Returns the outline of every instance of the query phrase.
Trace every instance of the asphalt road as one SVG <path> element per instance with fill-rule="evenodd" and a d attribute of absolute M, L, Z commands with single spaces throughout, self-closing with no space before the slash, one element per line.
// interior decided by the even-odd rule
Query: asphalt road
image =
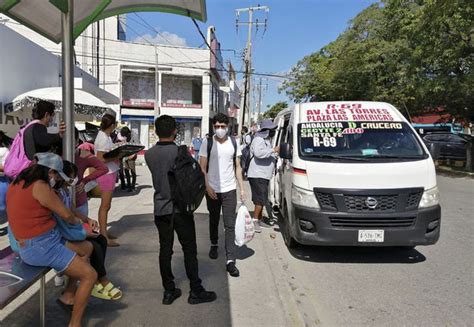
<path fill-rule="evenodd" d="M 413 250 L 401 250 L 378 248 L 341 248 L 301 247 L 289 253 L 279 235 L 273 242 L 279 263 L 285 272 L 298 305 L 298 310 L 306 325 L 339 326 L 474 326 L 474 289 L 473 282 L 474 254 L 474 180 L 470 179 L 438 176 L 438 182 L 441 193 L 442 209 L 442 225 L 440 241 L 433 246 L 417 247 Z"/>
<path fill-rule="evenodd" d="M 440 241 L 435 245 L 407 251 L 381 248 L 341 248 L 301 247 L 290 252 L 285 246 L 278 228 L 265 229 L 239 251 L 237 264 L 241 272 L 240 278 L 229 277 L 226 273 L 222 233 L 219 260 L 210 260 L 207 254 L 209 248 L 208 217 L 204 202 L 195 215 L 200 273 L 206 288 L 217 291 L 218 299 L 215 303 L 192 306 L 186 303 L 188 284 L 184 270 L 182 252 L 177 240 L 174 247 L 173 268 L 177 284 L 185 294 L 171 306 L 161 306 L 162 290 L 158 267 L 158 239 L 151 212 L 153 207 L 150 177 L 146 167 L 138 167 L 140 192 L 135 194 L 117 191 L 114 198 L 109 222 L 112 232 L 119 236 L 121 247 L 107 251 L 107 274 L 125 293 L 120 302 L 91 299 L 85 317 L 84 326 L 112 326 L 117 327 L 142 326 L 232 326 L 236 327 L 273 326 L 474 326 L 473 244 L 474 180 L 438 176 L 442 200 L 442 228 Z M 0 326 L 23 327 L 38 326 L 38 297 L 32 290 L 0 312 Z M 46 314 L 48 326 L 65 326 L 70 317 L 56 305 L 55 300 L 61 291 L 50 281 L 47 286 Z M 91 199 L 91 214 L 97 211 L 98 199 Z"/>

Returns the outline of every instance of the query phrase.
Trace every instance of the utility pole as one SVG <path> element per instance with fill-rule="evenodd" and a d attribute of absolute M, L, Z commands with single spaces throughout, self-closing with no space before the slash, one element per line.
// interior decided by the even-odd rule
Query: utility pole
<path fill-rule="evenodd" d="M 257 119 L 259 119 L 261 113 L 262 97 L 262 91 L 265 90 L 266 92 L 268 85 L 269 84 L 262 84 L 263 77 L 260 77 L 259 79 L 259 83 L 257 86 L 259 96 L 258 97 L 258 104 L 257 102 L 258 112 Z"/>
<path fill-rule="evenodd" d="M 245 122 L 246 111 L 248 111 L 247 125 L 249 125 L 251 119 L 250 102 L 250 98 L 249 93 L 251 89 L 250 84 L 250 75 L 252 71 L 252 64 L 251 60 L 252 56 L 251 52 L 252 48 L 252 31 L 254 24 L 258 32 L 259 26 L 263 26 L 266 30 L 268 22 L 268 17 L 269 7 L 257 5 L 256 7 L 250 7 L 246 8 L 236 9 L 236 27 L 238 32 L 239 26 L 244 25 L 248 25 L 248 36 L 246 49 L 244 61 L 245 65 L 244 99 L 242 112 L 241 115 L 242 119 L 240 120 L 239 129 L 239 135 L 241 130 L 241 129 Z M 254 11 L 264 11 L 266 15 L 264 22 L 260 22 L 257 18 L 254 22 L 254 17 L 253 15 Z M 248 12 L 248 21 L 240 21 L 240 13 Z"/>

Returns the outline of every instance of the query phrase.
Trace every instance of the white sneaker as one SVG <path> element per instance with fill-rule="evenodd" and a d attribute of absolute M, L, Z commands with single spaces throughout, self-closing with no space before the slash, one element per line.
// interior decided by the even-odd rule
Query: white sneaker
<path fill-rule="evenodd" d="M 256 233 L 261 233 L 262 231 L 261 227 L 259 223 L 259 220 L 255 219 L 253 219 L 254 227 L 255 234 Z"/>
<path fill-rule="evenodd" d="M 56 287 L 59 287 L 64 285 L 65 284 L 65 280 L 64 275 L 56 275 L 54 278 L 54 283 Z"/>

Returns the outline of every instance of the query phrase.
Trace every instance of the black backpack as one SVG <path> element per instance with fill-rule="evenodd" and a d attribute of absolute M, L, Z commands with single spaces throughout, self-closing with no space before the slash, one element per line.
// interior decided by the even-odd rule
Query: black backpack
<path fill-rule="evenodd" d="M 205 194 L 206 190 L 205 177 L 198 162 L 189 154 L 187 146 L 183 145 L 178 147 L 178 153 L 171 171 L 169 173 L 170 186 L 171 190 L 171 195 L 174 203 L 181 213 L 192 213 L 199 207 Z"/>
<path fill-rule="evenodd" d="M 209 169 L 210 157 L 213 144 L 213 136 L 210 136 L 207 140 L 207 166 L 206 170 L 208 173 Z M 234 154 L 233 158 L 234 166 L 234 170 L 236 167 L 236 160 L 237 148 L 237 144 L 236 140 L 232 137 L 230 137 L 232 144 L 234 148 Z"/>

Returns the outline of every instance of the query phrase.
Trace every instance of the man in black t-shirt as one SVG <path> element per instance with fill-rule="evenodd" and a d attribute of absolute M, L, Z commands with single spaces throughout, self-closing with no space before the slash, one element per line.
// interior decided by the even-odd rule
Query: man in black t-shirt
<path fill-rule="evenodd" d="M 163 286 L 165 290 L 162 303 L 168 305 L 173 303 L 175 299 L 181 296 L 181 290 L 175 286 L 172 270 L 171 260 L 173 252 L 174 232 L 175 230 L 183 249 L 186 273 L 190 281 L 190 291 L 187 303 L 196 304 L 215 301 L 216 297 L 215 292 L 206 291 L 203 287 L 199 277 L 195 226 L 193 214 L 185 214 L 178 211 L 172 200 L 168 175 L 174 164 L 178 151 L 177 146 L 174 142 L 177 133 L 176 120 L 168 115 L 163 115 L 155 120 L 155 130 L 160 141 L 145 153 L 146 163 L 152 175 L 154 190 L 154 206 L 155 224 L 158 228 L 160 247 L 159 262 Z"/>
<path fill-rule="evenodd" d="M 59 133 L 55 134 L 49 134 L 47 128 L 51 123 L 55 115 L 55 107 L 53 103 L 41 100 L 34 106 L 32 116 L 33 120 L 40 120 L 37 124 L 32 125 L 25 130 L 24 137 L 24 146 L 25 152 L 29 160 L 33 160 L 36 153 L 45 152 L 53 152 L 60 155 L 62 152 L 62 138 L 66 129 L 66 125 L 62 121 L 59 127 Z"/>

